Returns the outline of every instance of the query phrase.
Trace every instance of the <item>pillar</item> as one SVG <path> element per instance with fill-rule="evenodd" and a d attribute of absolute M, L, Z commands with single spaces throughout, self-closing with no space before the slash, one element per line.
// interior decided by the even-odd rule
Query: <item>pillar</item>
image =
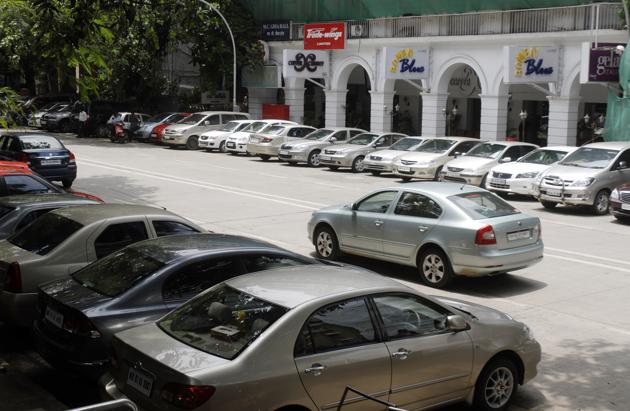
<path fill-rule="evenodd" d="M 285 86 L 284 90 L 285 100 L 285 104 L 289 106 L 290 120 L 300 124 L 304 124 L 304 88 L 286 88 Z"/>
<path fill-rule="evenodd" d="M 384 92 L 370 91 L 371 102 L 370 127 L 370 132 L 390 132 L 392 128 L 392 117 L 391 113 L 393 109 L 393 100 L 394 92 Z"/>
<path fill-rule="evenodd" d="M 325 106 L 325 127 L 345 127 L 346 115 L 346 98 L 347 90 L 325 90 L 326 99 Z"/>
<path fill-rule="evenodd" d="M 480 140 L 495 141 L 505 141 L 507 131 L 508 103 L 508 95 L 490 95 L 480 94 L 481 104 L 480 135 Z"/>
<path fill-rule="evenodd" d="M 577 126 L 579 109 L 580 97 L 547 96 L 549 103 L 548 136 L 547 146 L 562 145 L 575 146 L 577 143 Z"/>
<path fill-rule="evenodd" d="M 251 119 L 262 119 L 262 105 L 266 103 L 276 103 L 277 89 L 273 88 L 254 88 L 250 87 L 248 90 L 248 111 L 250 115 Z"/>
<path fill-rule="evenodd" d="M 442 110 L 446 107 L 448 94 L 427 93 L 421 93 L 422 101 L 422 126 L 421 135 L 431 137 L 444 136 L 445 134 L 446 121 L 445 116 Z"/>

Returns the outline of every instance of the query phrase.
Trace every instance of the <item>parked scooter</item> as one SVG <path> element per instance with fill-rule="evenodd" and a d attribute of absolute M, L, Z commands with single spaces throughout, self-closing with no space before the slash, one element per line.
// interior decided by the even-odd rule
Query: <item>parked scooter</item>
<path fill-rule="evenodd" d="M 127 130 L 125 130 L 123 122 L 117 122 L 113 124 L 112 132 L 110 137 L 111 143 L 125 143 L 131 141 L 131 137 Z"/>

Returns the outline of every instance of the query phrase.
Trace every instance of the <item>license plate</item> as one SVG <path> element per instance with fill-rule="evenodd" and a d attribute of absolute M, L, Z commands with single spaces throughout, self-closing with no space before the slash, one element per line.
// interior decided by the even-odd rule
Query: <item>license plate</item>
<path fill-rule="evenodd" d="M 499 185 L 506 185 L 506 180 L 504 179 L 499 179 L 495 178 L 490 181 L 493 183 Z"/>
<path fill-rule="evenodd" d="M 561 190 L 548 189 L 547 188 L 546 193 L 548 196 L 560 197 L 561 195 Z"/>
<path fill-rule="evenodd" d="M 410 167 L 402 166 L 397 167 L 398 171 L 405 172 L 409 172 L 411 171 Z"/>
<path fill-rule="evenodd" d="M 59 165 L 61 164 L 61 160 L 41 160 L 40 163 L 42 165 Z"/>
<path fill-rule="evenodd" d="M 331 157 L 329 156 L 321 156 L 320 154 L 320 158 L 319 156 L 320 161 L 330 161 L 331 159 Z"/>
<path fill-rule="evenodd" d="M 286 150 L 280 150 L 279 153 L 279 155 L 288 155 L 288 151 Z"/>
<path fill-rule="evenodd" d="M 531 236 L 531 232 L 528 228 L 528 230 L 524 230 L 510 233 L 507 234 L 507 237 L 508 241 L 514 241 L 522 239 L 530 238 Z"/>
<path fill-rule="evenodd" d="M 45 312 L 45 317 L 47 321 L 59 328 L 62 328 L 63 324 L 63 315 L 49 306 L 47 306 Z"/>
<path fill-rule="evenodd" d="M 623 204 L 621 204 L 621 209 L 624 210 L 630 211 L 630 204 L 621 203 Z"/>
<path fill-rule="evenodd" d="M 259 143 L 260 141 L 260 139 L 258 138 L 250 138 L 249 142 L 252 143 Z"/>
<path fill-rule="evenodd" d="M 136 368 L 130 368 L 128 374 L 127 385 L 135 389 L 144 395 L 150 398 L 153 382 L 153 378 L 146 373 Z"/>
<path fill-rule="evenodd" d="M 225 145 L 229 148 L 235 148 L 235 143 L 233 142 L 229 142 Z"/>

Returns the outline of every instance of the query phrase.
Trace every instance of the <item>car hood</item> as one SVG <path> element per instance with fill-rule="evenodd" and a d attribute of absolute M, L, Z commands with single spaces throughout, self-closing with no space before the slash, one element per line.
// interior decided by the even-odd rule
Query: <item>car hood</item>
<path fill-rule="evenodd" d="M 371 148 L 371 146 L 367 145 L 342 144 L 336 144 L 325 148 L 328 150 L 333 150 L 337 153 L 348 153 L 350 152 L 366 150 Z"/>
<path fill-rule="evenodd" d="M 606 169 L 595 169 L 572 166 L 567 166 L 559 164 L 551 167 L 543 174 L 546 176 L 555 176 L 560 178 L 564 180 L 569 180 L 574 181 L 580 179 L 591 177 L 594 177 L 598 174 L 604 171 Z"/>
<path fill-rule="evenodd" d="M 371 154 L 371 155 L 379 157 L 383 160 L 392 160 L 397 157 L 403 155 L 410 152 L 406 151 L 396 150 L 381 150 Z"/>
<path fill-rule="evenodd" d="M 181 124 L 173 124 L 166 127 L 166 131 L 172 130 L 173 131 L 184 131 L 188 129 L 193 127 L 195 125 Z"/>
<path fill-rule="evenodd" d="M 463 156 L 449 161 L 447 165 L 450 167 L 454 167 L 473 170 L 484 170 L 496 165 L 498 160 L 490 158 L 471 157 Z"/>
<path fill-rule="evenodd" d="M 98 293 L 82 285 L 71 277 L 69 277 L 42 284 L 39 288 L 46 294 L 60 303 L 82 311 L 88 310 L 93 307 L 100 304 L 111 300 L 111 298 Z"/>
<path fill-rule="evenodd" d="M 438 296 L 431 296 L 436 300 L 444 304 L 455 308 L 475 317 L 480 320 L 512 320 L 512 318 L 506 314 L 492 308 L 469 302 L 448 297 Z"/>
<path fill-rule="evenodd" d="M 549 168 L 550 165 L 516 162 L 512 162 L 495 166 L 491 171 L 499 173 L 505 173 L 514 175 L 531 172 L 535 172 L 539 173 Z"/>
<path fill-rule="evenodd" d="M 413 152 L 402 154 L 399 158 L 400 160 L 404 159 L 409 161 L 428 162 L 440 158 L 446 154 L 442 153 L 435 153 Z"/>

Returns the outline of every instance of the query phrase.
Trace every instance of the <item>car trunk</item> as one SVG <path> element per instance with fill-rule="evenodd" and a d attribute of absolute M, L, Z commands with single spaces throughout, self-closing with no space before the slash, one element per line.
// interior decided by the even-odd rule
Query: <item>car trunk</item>
<path fill-rule="evenodd" d="M 28 157 L 31 164 L 31 168 L 36 169 L 50 169 L 67 167 L 70 159 L 68 150 L 62 149 L 60 150 L 25 150 L 24 152 Z"/>
<path fill-rule="evenodd" d="M 531 217 L 522 213 L 493 218 L 478 221 L 492 226 L 495 234 L 497 248 L 501 250 L 516 248 L 534 244 L 539 240 L 540 234 L 540 223 L 538 217 Z"/>
<path fill-rule="evenodd" d="M 19 279 L 24 292 L 31 292 L 30 287 L 26 286 L 29 283 L 28 278 L 24 278 L 29 274 L 27 268 L 29 262 L 43 258 L 39 255 L 28 251 L 14 245 L 5 240 L 0 243 L 0 291 L 4 291 L 8 280 L 7 276 L 11 270 L 11 263 L 19 263 Z"/>

